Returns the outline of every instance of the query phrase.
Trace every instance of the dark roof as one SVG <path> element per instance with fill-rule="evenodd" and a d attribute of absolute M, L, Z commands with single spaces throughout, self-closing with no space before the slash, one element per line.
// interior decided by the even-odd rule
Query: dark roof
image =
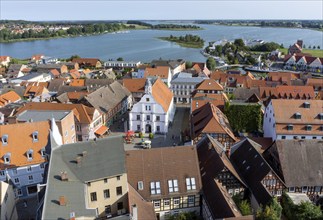
<path fill-rule="evenodd" d="M 49 82 L 48 91 L 53 92 L 57 92 L 61 86 L 65 85 L 65 80 L 63 79 L 54 79 Z"/>
<path fill-rule="evenodd" d="M 109 85 L 115 81 L 112 79 L 86 79 L 85 82 L 85 86 L 91 87 L 90 88 L 92 91 L 92 88 L 96 88 L 97 90 L 97 88 Z"/>
<path fill-rule="evenodd" d="M 151 196 L 150 189 L 150 182 L 160 181 L 161 195 L 157 198 L 169 198 L 168 180 L 172 180 L 177 179 L 179 190 L 175 195 L 181 196 L 190 193 L 199 193 L 202 187 L 200 172 L 196 148 L 193 146 L 178 146 L 176 147 L 170 147 L 156 148 L 144 150 L 134 150 L 126 152 L 126 161 L 128 180 L 129 184 L 136 189 L 138 189 L 138 182 L 143 180 L 143 190 L 137 190 L 138 192 L 144 199 L 149 200 L 156 198 L 156 195 Z M 190 191 L 188 192 L 186 188 L 186 177 L 195 178 L 196 186 L 196 190 Z"/>
<path fill-rule="evenodd" d="M 164 60 L 158 59 L 160 60 L 152 60 L 151 65 L 154 66 L 167 66 L 171 68 L 172 69 L 174 69 L 180 65 L 181 65 L 186 61 L 182 59 L 172 60 Z"/>
<path fill-rule="evenodd" d="M 57 96 L 59 96 L 64 93 L 71 92 L 87 91 L 87 87 L 83 86 L 73 86 L 63 85 L 59 87 L 57 94 Z"/>
<path fill-rule="evenodd" d="M 278 156 L 286 186 L 288 187 L 315 186 L 323 186 L 323 140 L 277 140 L 274 145 L 276 145 L 277 149 Z"/>
<path fill-rule="evenodd" d="M 235 98 L 233 99 L 242 100 L 246 100 L 250 98 L 253 94 L 255 94 L 259 97 L 260 95 L 259 88 L 251 88 L 251 89 L 240 87 L 236 89 L 235 89 L 233 93 L 233 94 Z"/>
<path fill-rule="evenodd" d="M 264 205 L 271 201 L 271 196 L 267 189 L 263 186 L 261 182 L 266 175 L 271 171 L 274 172 L 262 156 L 256 149 L 258 147 L 256 143 L 251 140 L 247 138 L 232 146 L 231 151 L 230 159 L 239 173 L 246 183 L 256 199 L 258 203 Z"/>

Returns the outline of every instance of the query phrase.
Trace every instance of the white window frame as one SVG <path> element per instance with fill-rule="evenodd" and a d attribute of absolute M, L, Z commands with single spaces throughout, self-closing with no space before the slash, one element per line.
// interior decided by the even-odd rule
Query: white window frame
<path fill-rule="evenodd" d="M 144 188 L 143 181 L 138 181 L 138 187 L 137 185 L 138 189 L 139 190 L 143 190 Z"/>
<path fill-rule="evenodd" d="M 194 177 L 190 177 L 192 178 L 186 178 L 186 187 L 188 191 L 192 190 L 196 190 L 196 182 Z"/>
<path fill-rule="evenodd" d="M 33 141 L 34 142 L 38 142 L 39 140 L 39 135 L 38 131 L 36 131 L 32 133 Z"/>
<path fill-rule="evenodd" d="M 154 208 L 157 209 L 161 208 L 161 201 L 159 200 L 155 200 L 153 201 L 154 205 Z M 158 204 L 159 204 L 159 205 L 158 206 Z"/>
<path fill-rule="evenodd" d="M 172 179 L 174 180 L 168 180 L 168 185 L 169 193 L 178 192 L 178 180 L 176 179 Z"/>
<path fill-rule="evenodd" d="M 161 194 L 161 191 L 160 182 L 158 181 L 154 182 L 150 182 L 150 189 L 151 195 L 156 195 Z"/>
<path fill-rule="evenodd" d="M 32 160 L 33 158 L 33 150 L 31 149 L 30 148 L 27 152 L 27 158 L 28 160 Z"/>

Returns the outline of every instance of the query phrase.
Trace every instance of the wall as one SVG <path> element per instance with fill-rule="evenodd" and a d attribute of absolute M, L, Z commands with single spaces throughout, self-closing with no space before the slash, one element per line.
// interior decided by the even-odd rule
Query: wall
<path fill-rule="evenodd" d="M 0 209 L 1 215 L 1 220 L 14 220 L 18 219 L 17 211 L 16 208 L 15 203 L 16 205 L 16 201 L 14 193 L 13 188 L 12 186 L 6 183 L 2 182 L 0 182 L 0 191 L 1 199 L 0 197 L 1 211 Z"/>
<path fill-rule="evenodd" d="M 263 124 L 264 137 L 271 137 L 273 141 L 276 140 L 276 130 L 273 124 L 275 124 L 274 110 L 272 104 L 272 102 L 270 102 L 266 108 L 265 110 Z"/>

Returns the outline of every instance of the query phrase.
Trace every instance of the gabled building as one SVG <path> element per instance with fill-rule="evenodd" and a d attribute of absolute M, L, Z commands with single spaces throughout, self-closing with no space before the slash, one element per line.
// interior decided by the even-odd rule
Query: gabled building
<path fill-rule="evenodd" d="M 96 68 L 101 68 L 102 66 L 102 65 L 99 59 L 95 58 L 73 58 L 72 61 L 74 63 L 78 63 L 80 68 L 89 68 L 87 67 Z"/>
<path fill-rule="evenodd" d="M 144 200 L 153 203 L 154 208 L 157 218 L 161 220 L 167 219 L 167 216 L 177 214 L 181 212 L 188 212 L 193 211 L 199 214 L 200 212 L 200 200 L 202 185 L 196 148 L 193 146 L 179 146 L 177 147 L 170 147 L 156 148 L 145 150 L 137 150 L 127 151 L 126 156 L 126 165 L 129 183 L 140 195 Z"/>
<path fill-rule="evenodd" d="M 23 72 L 21 71 L 27 67 L 27 65 L 19 64 L 11 64 L 8 69 L 7 73 L 6 74 L 6 78 L 10 79 L 15 78 L 21 77 L 24 76 Z"/>
<path fill-rule="evenodd" d="M 11 60 L 12 59 L 8 56 L 0 56 L 0 65 L 3 66 L 7 67 L 9 64 Z"/>
<path fill-rule="evenodd" d="M 121 85 L 119 82 L 115 81 L 109 85 L 102 87 L 91 93 L 85 96 L 82 102 L 87 105 L 93 107 L 103 114 L 104 124 L 111 124 L 116 117 L 124 113 L 131 108 L 133 100 L 132 101 L 132 96 L 128 89 Z"/>
<path fill-rule="evenodd" d="M 304 99 L 302 100 L 310 99 L 314 99 L 315 97 L 314 91 L 313 87 L 309 86 L 295 86 L 279 85 L 275 87 L 261 87 L 259 88 L 260 92 L 260 97 L 263 101 L 269 98 L 274 99 Z"/>
<path fill-rule="evenodd" d="M 205 94 L 219 94 L 223 93 L 223 86 L 219 84 L 219 83 L 212 79 L 204 79 L 201 83 L 197 84 L 196 87 L 194 94 L 200 93 Z"/>
<path fill-rule="evenodd" d="M 211 136 L 207 135 L 197 143 L 197 149 L 201 173 L 202 178 L 203 190 L 202 204 L 203 216 L 204 219 L 212 219 L 234 217 L 238 217 L 242 215 L 240 213 L 232 200 L 231 196 L 243 192 L 247 187 L 246 185 L 235 169 L 227 156 L 228 152 L 218 141 L 214 140 Z"/>
<path fill-rule="evenodd" d="M 5 182 L 1 181 L 0 182 L 0 205 L 1 203 L 0 210 L 0 219 L 11 220 L 13 220 L 18 219 L 18 215 L 16 205 L 17 199 L 14 192 L 13 186 L 10 182 L 9 184 Z"/>
<path fill-rule="evenodd" d="M 35 110 L 58 111 L 63 111 L 61 110 L 69 111 L 73 111 L 74 116 L 75 130 L 77 141 L 82 141 L 89 140 L 89 138 L 93 138 L 96 131 L 102 127 L 105 128 L 103 122 L 102 115 L 99 111 L 94 108 L 88 107 L 84 105 L 80 104 L 72 104 L 50 103 L 38 103 L 32 102 L 26 104 L 17 110 L 17 112 L 13 115 L 16 116 L 23 112 L 27 110 Z"/>
<path fill-rule="evenodd" d="M 265 109 L 264 118 L 263 128 L 264 132 L 264 137 L 271 137 L 273 141 L 277 139 L 323 139 L 323 107 L 323 100 L 294 100 L 272 99 Z"/>
<path fill-rule="evenodd" d="M 55 69 L 61 74 L 63 74 L 68 73 L 68 69 L 66 65 L 60 63 L 54 64 L 40 64 L 35 67 L 36 68 L 38 73 L 48 73 L 54 69 Z"/>
<path fill-rule="evenodd" d="M 59 146 L 53 149 L 50 159 L 50 163 L 48 171 L 46 188 L 44 200 L 42 207 L 42 213 L 38 213 L 41 219 L 55 219 L 59 218 L 64 219 L 92 219 L 112 217 L 123 215 L 129 212 L 128 203 L 128 188 L 123 141 L 122 136 L 116 136 L 103 139 L 99 139 L 95 141 L 71 144 Z"/>
<path fill-rule="evenodd" d="M 212 103 L 208 103 L 203 106 L 199 108 L 192 112 L 191 117 L 191 136 L 194 143 L 196 143 L 202 138 L 207 135 L 209 135 L 221 143 L 228 150 L 230 149 L 231 145 L 233 145 L 237 140 L 232 131 L 228 120 L 224 114 L 216 107 Z"/>
<path fill-rule="evenodd" d="M 51 96 L 49 93 L 49 92 L 46 87 L 42 85 L 37 85 L 37 84 L 35 85 L 29 85 L 27 86 L 24 94 L 24 98 L 31 100 L 35 102 L 41 102 L 49 100 Z"/>
<path fill-rule="evenodd" d="M 170 68 L 167 66 L 157 66 L 155 67 L 147 67 L 145 68 L 144 77 L 146 78 L 150 78 L 159 77 L 169 88 L 171 84 L 171 82 L 172 76 Z"/>
<path fill-rule="evenodd" d="M 42 54 L 35 54 L 34 56 L 33 54 L 30 60 L 31 62 L 37 64 L 41 64 L 42 62 L 42 60 L 45 56 Z"/>
<path fill-rule="evenodd" d="M 0 152 L 0 181 L 12 182 L 14 186 L 15 192 L 18 197 L 23 197 L 37 194 L 37 184 L 43 183 L 44 173 L 45 167 L 47 163 L 47 159 L 46 155 L 50 153 L 51 147 L 58 143 L 62 144 L 62 138 L 54 121 L 50 121 L 34 122 L 18 124 L 1 125 L 0 128 L 1 145 Z"/>
<path fill-rule="evenodd" d="M 20 101 L 21 99 L 21 98 L 17 93 L 13 91 L 10 91 L 4 94 L 0 95 L 0 108 L 5 106 L 10 103 L 14 103 Z"/>
<path fill-rule="evenodd" d="M 254 209 L 257 209 L 261 204 L 264 205 L 268 204 L 273 196 L 281 196 L 285 186 L 283 182 L 263 157 L 261 153 L 256 149 L 261 149 L 261 145 L 258 144 L 250 139 L 246 138 L 232 146 L 230 154 L 230 160 L 241 177 L 245 182 L 250 192 L 250 198 L 251 204 Z"/>
<path fill-rule="evenodd" d="M 225 93 L 219 94 L 205 94 L 197 93 L 192 97 L 191 106 L 191 113 L 197 109 L 209 103 L 213 104 L 215 106 L 221 110 L 224 110 L 224 106 L 228 99 Z"/>
<path fill-rule="evenodd" d="M 129 126 L 130 130 L 143 132 L 148 133 L 167 133 L 168 131 L 169 122 L 172 122 L 175 112 L 175 107 L 173 103 L 173 94 L 170 90 L 166 85 L 160 78 L 155 79 L 147 79 L 145 87 L 145 94 L 140 101 L 135 104 L 129 114 Z"/>
<path fill-rule="evenodd" d="M 162 66 L 165 67 L 169 67 L 171 72 L 171 75 L 174 76 L 176 74 L 185 70 L 185 60 L 181 59 L 173 60 L 164 60 L 160 59 L 158 60 L 154 60 L 151 62 L 151 66 L 154 67 Z"/>
<path fill-rule="evenodd" d="M 306 85 L 309 86 L 313 87 L 315 95 L 316 98 L 318 94 L 321 91 L 323 91 L 323 79 L 319 78 L 308 78 L 306 81 Z"/>
<path fill-rule="evenodd" d="M 288 54 L 302 53 L 300 52 L 302 52 L 303 40 L 297 40 L 297 42 L 290 46 L 288 50 Z"/>
<path fill-rule="evenodd" d="M 284 182 L 289 193 L 305 193 L 312 199 L 323 194 L 323 176 L 319 174 L 323 172 L 322 160 L 323 162 L 323 155 L 318 152 L 323 152 L 322 140 L 276 140 L 276 142 L 268 149 L 264 152 L 265 157 L 269 163 Z"/>

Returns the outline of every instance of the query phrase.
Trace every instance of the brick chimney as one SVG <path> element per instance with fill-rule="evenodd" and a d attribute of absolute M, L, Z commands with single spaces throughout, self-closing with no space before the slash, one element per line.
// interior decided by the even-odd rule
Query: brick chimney
<path fill-rule="evenodd" d="M 62 171 L 60 177 L 61 177 L 61 181 L 68 181 L 67 171 L 66 173 L 66 171 Z"/>
<path fill-rule="evenodd" d="M 60 196 L 59 199 L 59 205 L 62 206 L 66 206 L 66 200 L 65 196 Z"/>

